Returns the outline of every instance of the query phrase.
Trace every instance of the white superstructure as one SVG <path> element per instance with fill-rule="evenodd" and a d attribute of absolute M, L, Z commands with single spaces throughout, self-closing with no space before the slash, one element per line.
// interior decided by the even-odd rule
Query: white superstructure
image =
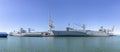
<path fill-rule="evenodd" d="M 22 28 L 20 28 L 20 30 L 16 32 L 17 31 L 10 33 L 10 35 L 15 36 L 26 36 L 31 37 L 29 36 L 34 37 L 39 37 L 47 34 L 44 34 L 48 32 L 30 32 L 33 31 L 29 28 L 28 27 L 28 32 Z"/>

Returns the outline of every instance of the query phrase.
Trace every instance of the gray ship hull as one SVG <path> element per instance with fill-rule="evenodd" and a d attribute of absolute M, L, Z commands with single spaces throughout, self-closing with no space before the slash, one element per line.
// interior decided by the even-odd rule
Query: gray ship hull
<path fill-rule="evenodd" d="M 79 31 L 52 31 L 54 35 L 55 36 L 59 36 L 57 37 L 62 36 L 70 37 L 68 36 L 75 37 L 101 37 L 108 36 L 112 36 L 112 34 L 104 33 L 105 32 L 92 31 L 83 31 L 85 32 Z"/>

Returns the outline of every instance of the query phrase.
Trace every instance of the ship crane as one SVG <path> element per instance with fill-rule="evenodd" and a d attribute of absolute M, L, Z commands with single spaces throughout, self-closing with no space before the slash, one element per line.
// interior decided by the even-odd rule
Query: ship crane
<path fill-rule="evenodd" d="M 75 24 L 75 25 L 79 26 L 84 30 L 86 30 L 86 25 L 85 24 L 81 25 Z"/>
<path fill-rule="evenodd" d="M 113 26 L 110 31 L 108 28 L 108 34 L 110 32 L 114 32 L 114 30 L 115 26 Z"/>

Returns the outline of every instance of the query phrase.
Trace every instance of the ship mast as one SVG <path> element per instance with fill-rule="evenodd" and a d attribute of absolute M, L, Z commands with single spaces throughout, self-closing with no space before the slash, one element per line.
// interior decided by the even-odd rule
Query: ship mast
<path fill-rule="evenodd" d="M 51 18 L 50 12 L 49 14 L 49 32 L 51 33 L 53 28 L 55 28 L 55 27 Z"/>
<path fill-rule="evenodd" d="M 113 32 L 115 27 L 116 26 L 113 26 L 112 31 Z"/>

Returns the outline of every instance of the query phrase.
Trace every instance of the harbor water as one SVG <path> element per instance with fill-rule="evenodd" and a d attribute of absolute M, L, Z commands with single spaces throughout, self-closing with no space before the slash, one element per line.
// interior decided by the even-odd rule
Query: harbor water
<path fill-rule="evenodd" d="M 0 38 L 0 52 L 120 52 L 120 36 L 104 37 L 20 37 L 8 36 L 8 38 Z"/>

